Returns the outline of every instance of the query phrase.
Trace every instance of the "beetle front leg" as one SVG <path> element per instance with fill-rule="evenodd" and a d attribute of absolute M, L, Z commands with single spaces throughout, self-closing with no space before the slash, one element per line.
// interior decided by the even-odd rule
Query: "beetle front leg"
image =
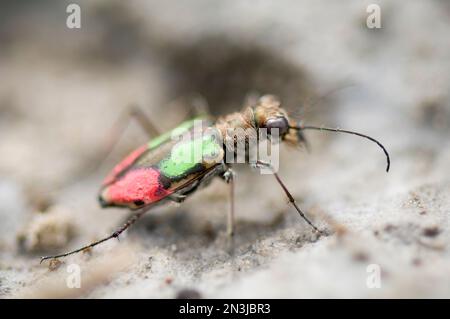
<path fill-rule="evenodd" d="M 265 167 L 273 171 L 272 172 L 272 173 L 279 184 L 285 193 L 289 200 L 289 201 L 299 214 L 313 229 L 315 231 L 319 234 L 323 236 L 324 232 L 318 229 L 308 218 L 304 213 L 298 206 L 294 198 L 289 191 L 277 173 L 273 168 L 271 164 L 261 161 L 257 161 L 255 164 L 256 167 Z"/>

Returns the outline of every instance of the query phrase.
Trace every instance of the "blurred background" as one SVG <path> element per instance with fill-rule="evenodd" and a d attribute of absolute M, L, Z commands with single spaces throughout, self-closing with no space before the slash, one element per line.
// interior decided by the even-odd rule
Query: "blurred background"
<path fill-rule="evenodd" d="M 56 297 L 111 298 L 165 298 L 186 297 L 225 298 L 408 297 L 450 297 L 449 215 L 450 211 L 450 40 L 450 5 L 448 1 L 281 1 L 77 1 L 1 1 L 0 15 L 0 298 L 52 298 Z M 39 263 L 39 256 L 69 250 L 108 234 L 129 215 L 124 209 L 100 209 L 95 197 L 103 177 L 122 157 L 148 139 L 136 123 L 131 123 L 109 157 L 94 170 L 114 123 L 131 103 L 141 107 L 162 132 L 189 118 L 190 105 L 204 102 L 215 117 L 239 110 L 249 94 L 277 94 L 293 117 L 311 124 L 340 127 L 366 133 L 382 141 L 393 156 L 391 171 L 386 175 L 384 155 L 372 144 L 352 136 L 307 132 L 312 151 L 282 148 L 280 174 L 302 207 L 320 227 L 328 229 L 331 235 L 318 238 L 293 210 L 271 176 L 262 176 L 245 166 L 237 169 L 235 254 L 229 254 L 225 233 L 228 204 L 227 187 L 219 179 L 180 205 L 172 204 L 153 210 L 122 239 L 50 265 Z M 69 289 L 66 284 L 67 265 L 77 263 L 82 269 L 82 289 Z M 68 29 L 66 7 L 73 2 L 81 7 L 81 28 Z M 381 29 L 366 26 L 368 5 L 375 3 L 381 8 Z M 369 284 L 379 277 L 379 286 Z M 374 277 L 373 269 L 381 271 Z"/>

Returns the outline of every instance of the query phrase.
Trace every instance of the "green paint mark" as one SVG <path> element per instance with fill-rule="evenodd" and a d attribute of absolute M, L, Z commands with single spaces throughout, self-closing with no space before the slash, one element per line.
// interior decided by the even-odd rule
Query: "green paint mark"
<path fill-rule="evenodd" d="M 205 120 L 207 118 L 203 117 L 196 117 L 196 118 L 186 121 L 182 123 L 177 127 L 168 132 L 164 133 L 153 139 L 148 142 L 148 147 L 149 149 L 153 149 L 168 141 L 173 137 L 171 136 L 178 136 L 186 132 L 194 126 L 194 122 L 197 121 Z"/>
<path fill-rule="evenodd" d="M 197 167 L 201 168 L 205 161 L 217 163 L 217 161 L 213 161 L 221 154 L 221 147 L 214 138 L 214 135 L 206 134 L 201 137 L 198 137 L 188 141 L 182 141 L 173 148 L 169 157 L 161 161 L 160 166 L 162 173 L 168 177 L 173 177 L 182 176 L 193 170 Z"/>

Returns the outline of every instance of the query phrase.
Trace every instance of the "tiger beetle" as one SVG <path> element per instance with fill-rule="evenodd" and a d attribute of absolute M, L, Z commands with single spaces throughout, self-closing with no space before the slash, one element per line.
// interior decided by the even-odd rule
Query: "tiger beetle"
<path fill-rule="evenodd" d="M 214 123 L 206 117 L 197 118 L 183 123 L 173 130 L 159 135 L 135 150 L 119 163 L 103 181 L 98 197 L 101 207 L 121 207 L 136 211 L 124 225 L 107 237 L 75 250 L 57 255 L 42 257 L 41 262 L 45 260 L 64 257 L 89 249 L 111 239 L 116 238 L 133 224 L 151 208 L 168 200 L 180 203 L 202 186 L 206 186 L 215 177 L 221 177 L 230 187 L 231 203 L 227 220 L 227 234 L 231 237 L 234 232 L 234 189 L 232 164 L 225 161 L 225 154 L 233 144 L 242 143 L 247 150 L 251 148 L 249 136 L 229 136 L 236 129 L 252 130 L 257 133 L 264 130 L 268 139 L 276 135 L 280 141 L 293 145 L 307 144 L 302 131 L 309 130 L 327 131 L 357 135 L 375 143 L 384 151 L 387 161 L 387 173 L 390 167 L 390 157 L 384 146 L 374 138 L 357 132 L 340 129 L 305 125 L 290 118 L 287 111 L 281 107 L 279 100 L 271 95 L 265 95 L 256 100 L 242 110 L 219 118 Z M 304 220 L 316 233 L 323 234 L 308 218 L 298 205 L 286 186 L 270 163 L 245 157 L 245 163 L 261 169 L 269 169 L 288 198 L 290 203 Z M 136 109 L 132 113 L 148 133 L 156 134 L 155 128 L 142 112 Z M 203 134 L 188 135 L 188 140 L 181 143 L 174 137 L 193 132 L 194 122 L 202 120 L 201 130 Z M 200 150 L 200 156 L 191 156 L 189 149 Z M 212 131 L 219 139 L 209 138 Z M 257 143 L 262 142 L 257 138 Z"/>

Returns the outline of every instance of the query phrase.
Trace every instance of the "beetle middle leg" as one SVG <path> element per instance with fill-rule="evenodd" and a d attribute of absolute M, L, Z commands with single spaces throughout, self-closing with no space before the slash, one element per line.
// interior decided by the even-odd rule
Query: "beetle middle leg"
<path fill-rule="evenodd" d="M 235 192 L 234 179 L 235 175 L 234 171 L 230 168 L 228 168 L 224 173 L 222 176 L 223 180 L 229 185 L 230 199 L 230 207 L 228 212 L 227 221 L 227 234 L 230 238 L 234 236 L 235 224 Z"/>
<path fill-rule="evenodd" d="M 229 199 L 230 205 L 227 216 L 227 230 L 226 232 L 228 240 L 228 253 L 232 256 L 234 256 L 234 250 L 235 246 L 234 242 L 235 226 L 235 187 L 234 183 L 235 173 L 230 167 L 226 167 L 224 172 L 220 176 L 229 186 Z"/>

